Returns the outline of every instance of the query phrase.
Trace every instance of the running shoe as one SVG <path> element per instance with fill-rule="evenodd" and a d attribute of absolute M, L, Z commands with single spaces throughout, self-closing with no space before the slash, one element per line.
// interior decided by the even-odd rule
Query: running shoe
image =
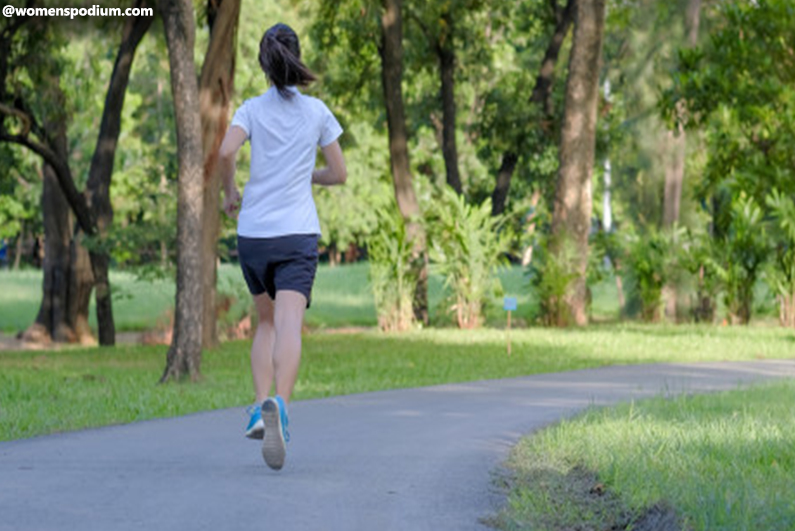
<path fill-rule="evenodd" d="M 246 408 L 246 412 L 250 415 L 250 420 L 246 430 L 245 436 L 252 439 L 263 439 L 265 426 L 262 417 L 262 409 L 259 404 L 255 404 Z"/>
<path fill-rule="evenodd" d="M 279 470 L 283 467 L 286 453 L 285 427 L 287 420 L 284 403 L 280 396 L 276 398 L 269 398 L 264 401 L 262 405 L 262 416 L 265 432 L 263 441 L 262 452 L 263 457 L 267 465 L 274 470 Z"/>

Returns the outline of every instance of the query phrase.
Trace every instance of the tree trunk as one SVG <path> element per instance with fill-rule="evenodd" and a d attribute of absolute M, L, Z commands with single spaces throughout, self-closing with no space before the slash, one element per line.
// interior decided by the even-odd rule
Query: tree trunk
<path fill-rule="evenodd" d="M 679 221 L 680 215 L 681 201 L 685 175 L 686 145 L 686 134 L 684 128 L 680 123 L 676 132 L 667 130 L 667 139 L 666 146 L 670 155 L 666 162 L 663 213 L 663 227 L 670 228 Z M 686 10 L 685 19 L 685 28 L 687 36 L 687 45 L 692 48 L 697 45 L 700 14 L 701 0 L 689 0 Z M 676 319 L 677 297 L 677 288 L 675 283 L 671 282 L 664 289 L 666 304 L 665 312 L 667 317 Z"/>
<path fill-rule="evenodd" d="M 80 233 L 72 239 L 70 249 L 70 264 L 71 262 L 69 288 L 68 311 L 70 325 L 76 336 L 76 341 L 83 345 L 95 345 L 96 341 L 93 336 L 88 322 L 90 301 L 94 284 L 94 277 L 92 269 L 92 264 L 88 250 L 80 243 Z"/>
<path fill-rule="evenodd" d="M 15 252 L 13 264 L 12 268 L 14 271 L 18 271 L 20 266 L 21 261 L 21 257 L 23 245 L 23 241 L 25 236 L 25 225 L 23 221 L 23 228 L 17 238 L 15 246 Z"/>
<path fill-rule="evenodd" d="M 556 26 L 548 44 L 530 99 L 532 103 L 541 105 L 545 122 L 551 122 L 554 115 L 554 109 L 552 99 L 552 93 L 555 69 L 561 48 L 574 18 L 577 0 L 568 0 L 564 9 L 556 13 Z M 492 197 L 492 215 L 499 215 L 504 211 L 513 173 L 518 161 L 517 152 L 509 150 L 504 153 Z M 544 133 L 548 135 L 552 132 L 549 126 L 543 123 L 538 125 Z"/>
<path fill-rule="evenodd" d="M 572 245 L 576 253 L 570 266 L 572 274 L 576 274 L 565 300 L 571 322 L 579 326 L 586 325 L 588 320 L 586 274 L 589 248 L 588 239 L 591 226 L 592 202 L 592 174 L 594 162 L 600 63 L 605 11 L 605 0 L 578 0 L 575 15 L 574 39 L 570 58 L 565 100 L 565 111 L 560 146 L 560 166 L 553 214 L 551 251 L 557 254 L 564 253 L 566 245 Z"/>
<path fill-rule="evenodd" d="M 72 222 L 68 204 L 59 186 L 52 167 L 45 163 L 43 170 L 43 185 L 41 203 L 45 236 L 44 245 L 42 300 L 37 317 L 33 325 L 24 334 L 25 340 L 38 342 L 61 341 L 73 341 L 77 338 L 68 323 L 68 302 L 70 267 L 70 255 L 69 250 Z"/>
<path fill-rule="evenodd" d="M 453 18 L 448 8 L 442 15 L 442 21 L 446 29 L 438 39 L 436 49 L 440 65 L 442 112 L 442 149 L 445 162 L 447 184 L 458 194 L 462 194 L 462 186 L 458 162 L 456 135 L 455 73 L 455 54 L 453 38 Z"/>
<path fill-rule="evenodd" d="M 426 325 L 428 321 L 427 282 L 427 260 L 426 237 L 420 219 L 420 207 L 412 183 L 408 150 L 408 139 L 403 98 L 401 85 L 403 68 L 402 23 L 401 0 L 383 0 L 381 61 L 382 65 L 382 80 L 387 118 L 391 167 L 397 204 L 406 225 L 407 235 L 413 246 L 412 267 L 418 279 L 413 300 L 414 317 Z"/>
<path fill-rule="evenodd" d="M 96 147 L 92 157 L 86 189 L 86 196 L 96 224 L 97 235 L 101 240 L 105 239 L 111 226 L 113 218 L 113 211 L 110 199 L 110 190 L 115 154 L 121 127 L 121 116 L 130 73 L 136 49 L 141 40 L 151 25 L 154 17 L 143 17 L 139 16 L 126 18 L 121 41 L 107 91 Z M 115 345 L 115 326 L 112 309 L 112 300 L 108 269 L 110 257 L 107 251 L 97 250 L 90 253 L 95 282 L 95 293 L 97 320 L 99 331 L 99 344 L 104 345 Z M 146 0 L 136 0 L 135 8 L 145 7 Z"/>
<path fill-rule="evenodd" d="M 45 235 L 44 246 L 42 301 L 35 321 L 24 334 L 25 340 L 39 342 L 74 342 L 89 343 L 93 341 L 87 325 L 89 307 L 88 303 L 93 283 L 89 265 L 80 259 L 79 251 L 86 252 L 73 237 L 74 217 L 55 170 L 50 164 L 44 162 L 42 174 L 43 185 L 41 203 Z M 66 115 L 56 115 L 44 124 L 50 134 L 51 152 L 60 160 L 67 160 Z"/>
<path fill-rule="evenodd" d="M 495 216 L 502 214 L 504 211 L 511 180 L 513 173 L 518 162 L 518 155 L 510 151 L 506 151 L 503 155 L 501 165 L 497 175 L 496 183 L 492 195 L 492 215 Z"/>
<path fill-rule="evenodd" d="M 168 50 L 177 133 L 178 165 L 177 254 L 177 278 L 176 303 L 173 336 L 161 382 L 189 377 L 195 381 L 200 375 L 202 330 L 202 289 L 201 240 L 203 197 L 203 157 L 201 141 L 201 124 L 199 110 L 199 97 L 194 58 L 195 27 L 192 3 L 188 0 L 160 0 L 159 7 L 163 20 Z"/>
<path fill-rule="evenodd" d="M 211 35 L 200 78 L 200 108 L 202 128 L 202 144 L 204 160 L 204 179 L 201 253 L 203 257 L 202 286 L 204 299 L 202 317 L 202 346 L 207 349 L 218 345 L 216 296 L 217 274 L 217 247 L 220 230 L 220 179 L 217 162 L 218 152 L 227 128 L 227 120 L 234 81 L 236 38 L 240 9 L 240 0 L 208 0 L 207 9 Z"/>

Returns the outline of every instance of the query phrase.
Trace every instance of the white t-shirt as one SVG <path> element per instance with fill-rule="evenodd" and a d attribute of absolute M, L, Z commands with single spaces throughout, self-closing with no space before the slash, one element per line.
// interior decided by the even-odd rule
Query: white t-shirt
<path fill-rule="evenodd" d="M 301 94 L 295 87 L 287 87 L 295 94 L 289 99 L 282 98 L 275 87 L 271 87 L 268 91 L 257 97 L 245 101 L 235 113 L 230 125 L 242 128 L 251 144 L 250 178 L 245 187 L 238 222 L 238 234 L 245 237 L 267 238 L 296 234 L 320 234 L 320 227 L 312 192 L 311 176 L 315 166 L 317 148 L 330 144 L 342 134 L 342 128 L 325 104 L 318 99 Z"/>

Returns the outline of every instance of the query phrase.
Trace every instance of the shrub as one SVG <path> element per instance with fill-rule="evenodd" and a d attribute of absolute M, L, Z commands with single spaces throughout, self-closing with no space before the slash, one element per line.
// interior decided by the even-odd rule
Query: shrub
<path fill-rule="evenodd" d="M 767 204 L 771 211 L 776 222 L 777 244 L 774 253 L 774 259 L 771 263 L 766 275 L 767 282 L 772 290 L 776 293 L 779 305 L 780 323 L 784 326 L 795 328 L 795 199 L 782 194 L 776 189 L 767 198 Z"/>
<path fill-rule="evenodd" d="M 552 253 L 549 249 L 549 235 L 539 240 L 539 244 L 529 268 L 532 288 L 539 300 L 539 318 L 545 326 L 565 327 L 571 322 L 571 318 L 566 298 L 572 283 L 578 276 L 574 264 L 577 254 L 574 243 L 566 239 L 558 253 Z"/>
<path fill-rule="evenodd" d="M 716 317 L 717 299 L 721 289 L 721 276 L 722 266 L 718 263 L 720 253 L 717 242 L 708 233 L 694 234 L 688 231 L 680 258 L 681 267 L 696 277 L 696 289 L 695 300 L 691 302 L 691 310 L 693 318 L 696 322 L 712 323 Z"/>
<path fill-rule="evenodd" d="M 649 230 L 645 235 L 629 234 L 625 262 L 629 273 L 631 277 L 635 296 L 641 301 L 641 316 L 644 321 L 653 322 L 659 321 L 661 316 L 663 288 L 668 284 L 676 264 L 676 242 L 680 240 L 683 233 L 682 229 L 674 229 L 670 231 Z"/>
<path fill-rule="evenodd" d="M 742 194 L 731 202 L 731 220 L 728 231 L 716 249 L 722 259 L 722 267 L 717 269 L 723 285 L 724 297 L 729 319 L 733 323 L 749 324 L 751 316 L 755 286 L 762 268 L 770 251 L 766 226 L 761 208 L 752 197 Z"/>
<path fill-rule="evenodd" d="M 379 327 L 382 331 L 404 331 L 412 328 L 414 321 L 412 304 L 414 291 L 417 284 L 416 274 L 411 266 L 412 250 L 407 234 L 405 224 L 397 209 L 395 205 L 391 208 L 379 211 L 377 227 L 369 237 L 367 241 L 369 261 L 369 278 L 373 292 Z"/>
<path fill-rule="evenodd" d="M 510 249 L 510 231 L 505 228 L 504 217 L 492 217 L 490 198 L 477 206 L 467 204 L 465 198 L 456 194 L 451 188 L 445 186 L 427 220 L 430 242 L 429 250 L 433 269 L 444 277 L 445 287 L 448 291 L 447 305 L 450 312 L 454 313 L 459 328 L 476 328 L 482 326 L 485 304 L 503 290 L 495 272 L 507 262 L 503 255 Z"/>

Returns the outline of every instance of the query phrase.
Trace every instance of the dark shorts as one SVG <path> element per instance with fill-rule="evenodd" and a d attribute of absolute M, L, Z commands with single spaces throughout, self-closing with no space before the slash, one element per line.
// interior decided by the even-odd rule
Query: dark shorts
<path fill-rule="evenodd" d="M 271 299 L 275 299 L 277 291 L 287 290 L 300 292 L 307 298 L 307 309 L 311 301 L 311 293 L 318 264 L 318 235 L 293 235 L 271 238 L 250 238 L 237 235 L 238 251 L 241 268 L 251 294 L 256 296 L 267 292 Z"/>

